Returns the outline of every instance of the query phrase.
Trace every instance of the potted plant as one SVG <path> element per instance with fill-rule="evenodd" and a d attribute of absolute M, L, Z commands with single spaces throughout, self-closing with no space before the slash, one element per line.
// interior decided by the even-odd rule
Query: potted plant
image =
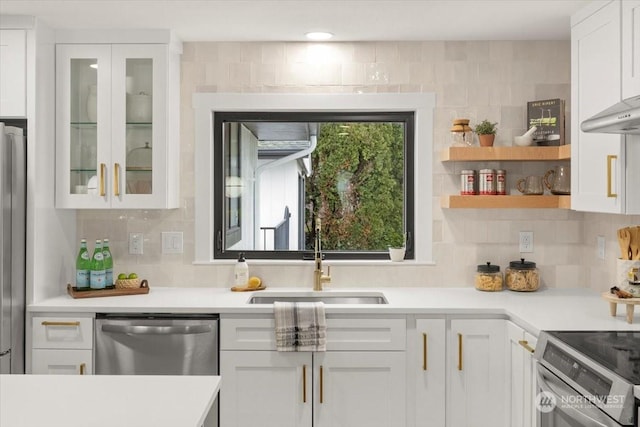
<path fill-rule="evenodd" d="M 404 234 L 398 233 L 394 233 L 389 239 L 389 253 L 391 261 L 396 262 L 400 262 L 404 260 L 405 254 L 406 239 Z"/>
<path fill-rule="evenodd" d="M 474 130 L 477 135 L 478 135 L 480 146 L 488 147 L 493 146 L 494 141 L 497 128 L 497 122 L 493 123 L 485 119 L 476 126 Z"/>

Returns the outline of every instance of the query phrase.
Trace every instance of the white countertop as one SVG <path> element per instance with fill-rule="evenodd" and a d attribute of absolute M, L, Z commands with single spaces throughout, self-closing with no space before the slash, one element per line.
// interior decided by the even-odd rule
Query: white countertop
<path fill-rule="evenodd" d="M 0 375 L 0 426 L 5 427 L 32 427 L 36 426 L 61 427 L 117 427 L 201 427 L 216 397 L 220 384 L 220 376 L 151 376 L 65 375 Z"/>
<path fill-rule="evenodd" d="M 463 288 L 402 288 L 398 287 L 345 289 L 333 287 L 324 292 L 330 293 L 371 292 L 382 292 L 390 304 L 378 305 L 325 305 L 327 315 L 342 314 L 488 315 L 505 316 L 536 335 L 540 330 L 640 330 L 640 309 L 636 310 L 634 323 L 630 325 L 625 321 L 625 307 L 619 304 L 617 317 L 610 317 L 608 302 L 602 299 L 600 293 L 587 289 L 543 289 L 536 292 L 526 293 L 508 291 L 496 292 L 482 292 L 469 287 Z M 263 291 L 251 292 L 232 292 L 226 288 L 192 288 L 158 287 L 150 289 L 149 294 L 143 295 L 74 299 L 66 294 L 27 306 L 29 312 L 108 313 L 131 313 L 135 312 L 150 313 L 215 313 L 272 314 L 272 305 L 254 305 L 246 303 L 253 294 L 267 295 L 276 292 L 284 294 L 301 291 L 312 293 L 311 289 L 287 288 L 269 288 Z"/>

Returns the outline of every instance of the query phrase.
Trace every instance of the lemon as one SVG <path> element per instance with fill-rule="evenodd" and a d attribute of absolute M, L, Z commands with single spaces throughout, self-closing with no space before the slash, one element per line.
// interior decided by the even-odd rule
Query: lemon
<path fill-rule="evenodd" d="M 250 277 L 247 284 L 248 288 L 258 288 L 261 284 L 261 279 L 258 277 L 253 276 L 251 277 Z"/>
<path fill-rule="evenodd" d="M 126 280 L 128 276 L 127 275 L 126 273 L 120 273 L 117 277 L 118 280 Z"/>
<path fill-rule="evenodd" d="M 130 275 L 129 273 L 128 279 L 134 279 L 138 278 L 138 275 L 135 273 L 131 273 Z"/>

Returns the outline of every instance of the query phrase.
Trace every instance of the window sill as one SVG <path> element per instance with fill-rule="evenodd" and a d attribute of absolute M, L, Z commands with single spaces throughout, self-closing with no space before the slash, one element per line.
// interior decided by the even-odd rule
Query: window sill
<path fill-rule="evenodd" d="M 353 267 L 370 266 L 393 267 L 403 267 L 432 266 L 436 265 L 434 261 L 428 261 L 406 260 L 402 262 L 393 262 L 389 260 L 326 260 L 322 262 L 324 266 L 344 266 Z M 285 266 L 296 266 L 298 267 L 307 265 L 313 267 L 313 260 L 278 260 L 256 259 L 248 259 L 247 262 L 251 265 L 270 266 L 268 265 Z M 203 261 L 194 261 L 192 265 L 234 265 L 238 261 L 231 259 Z"/>

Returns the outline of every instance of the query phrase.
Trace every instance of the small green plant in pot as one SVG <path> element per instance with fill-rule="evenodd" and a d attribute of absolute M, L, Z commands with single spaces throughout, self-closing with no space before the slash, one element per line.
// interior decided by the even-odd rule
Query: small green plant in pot
<path fill-rule="evenodd" d="M 395 233 L 389 237 L 389 253 L 391 261 L 396 262 L 400 262 L 404 260 L 405 255 L 405 251 L 406 239 L 404 234 L 399 233 Z"/>
<path fill-rule="evenodd" d="M 474 130 L 478 136 L 480 145 L 481 146 L 489 147 L 493 145 L 495 139 L 495 135 L 497 131 L 497 122 L 493 123 L 485 119 L 476 126 Z"/>

